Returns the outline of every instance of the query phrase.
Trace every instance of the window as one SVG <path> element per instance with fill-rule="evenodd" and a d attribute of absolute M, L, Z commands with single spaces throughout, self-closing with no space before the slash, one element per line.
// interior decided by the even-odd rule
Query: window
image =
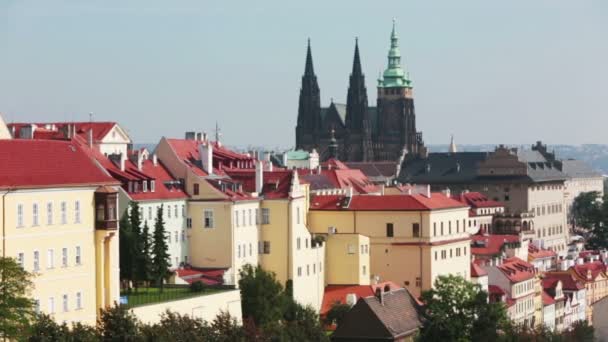
<path fill-rule="evenodd" d="M 393 223 L 387 223 L 386 226 L 386 236 L 388 237 L 392 237 L 394 236 Z"/>
<path fill-rule="evenodd" d="M 367 272 L 366 271 L 366 265 L 363 265 L 362 268 L 362 274 L 365 276 Z"/>
<path fill-rule="evenodd" d="M 171 233 L 167 234 L 167 237 L 168 243 L 171 243 L 172 238 L 171 237 Z"/>
<path fill-rule="evenodd" d="M 67 248 L 62 248 L 62 267 L 67 267 L 68 265 L 68 252 Z"/>
<path fill-rule="evenodd" d="M 142 183 L 142 190 L 143 192 L 147 192 L 148 189 L 147 184 L 148 184 L 146 180 L 145 179 Z"/>
<path fill-rule="evenodd" d="M 187 228 L 190 228 L 188 229 L 192 228 L 192 220 L 191 218 L 187 218 L 186 222 Z"/>
<path fill-rule="evenodd" d="M 306 265 L 306 271 L 308 277 L 310 274 L 310 265 Z"/>
<path fill-rule="evenodd" d="M 67 204 L 65 201 L 60 203 L 62 204 L 60 205 L 61 209 L 61 224 L 67 224 Z"/>
<path fill-rule="evenodd" d="M 433 236 L 436 236 L 437 235 L 436 222 L 434 222 L 433 225 Z"/>
<path fill-rule="evenodd" d="M 255 224 L 258 225 L 259 223 L 259 210 L 257 207 L 254 212 L 255 220 Z"/>
<path fill-rule="evenodd" d="M 245 226 L 247 225 L 246 220 L 246 211 L 244 210 L 242 210 L 242 225 Z"/>
<path fill-rule="evenodd" d="M 421 287 L 422 284 L 421 279 L 420 277 L 416 277 L 416 281 L 415 285 L 416 284 L 415 286 L 417 287 Z"/>
<path fill-rule="evenodd" d="M 309 242 L 308 238 L 305 238 L 305 248 L 306 248 L 310 247 L 308 245 L 308 240 Z"/>
<path fill-rule="evenodd" d="M 134 186 L 134 191 L 135 193 L 139 192 L 139 182 L 133 182 Z"/>
<path fill-rule="evenodd" d="M 174 205 L 174 217 L 177 218 L 178 218 L 178 205 Z"/>
<path fill-rule="evenodd" d="M 181 232 L 181 242 L 185 242 L 185 232 L 183 229 Z"/>
<path fill-rule="evenodd" d="M 36 203 L 34 203 L 32 207 L 32 226 L 38 226 L 39 224 L 39 222 L 38 217 L 39 219 L 38 204 Z"/>
<path fill-rule="evenodd" d="M 170 218 L 172 217 L 171 210 L 171 206 L 169 205 L 167 205 L 167 217 Z"/>
<path fill-rule="evenodd" d="M 452 249 L 449 250 L 450 257 L 451 259 L 453 255 L 452 254 Z"/>
<path fill-rule="evenodd" d="M 148 209 L 148 219 L 151 220 L 152 218 L 152 206 L 149 206 Z"/>
<path fill-rule="evenodd" d="M 242 257 L 241 256 L 241 245 L 239 245 L 237 246 L 238 252 L 238 258 Z"/>
<path fill-rule="evenodd" d="M 151 192 L 155 192 L 155 180 L 150 180 L 150 190 Z"/>
<path fill-rule="evenodd" d="M 301 248 L 301 238 L 298 237 L 296 240 L 297 250 L 300 250 Z"/>
<path fill-rule="evenodd" d="M 178 231 L 175 231 L 174 233 L 174 237 L 175 239 L 174 240 L 176 243 L 179 242 L 178 235 Z"/>
<path fill-rule="evenodd" d="M 194 183 L 193 186 L 193 194 L 195 195 L 199 195 L 199 185 L 198 183 Z"/>
<path fill-rule="evenodd" d="M 347 247 L 347 253 L 350 254 L 355 254 L 356 250 L 356 249 L 355 245 L 351 244 L 348 244 Z"/>
<path fill-rule="evenodd" d="M 264 254 L 270 254 L 270 241 L 265 241 L 264 240 L 263 245 Z"/>
<path fill-rule="evenodd" d="M 252 243 L 249 243 L 249 256 L 252 256 Z"/>
<path fill-rule="evenodd" d="M 456 233 L 459 233 L 459 222 L 461 222 L 457 220 L 456 223 Z"/>
<path fill-rule="evenodd" d="M 296 214 L 297 224 L 300 224 L 300 208 L 298 207 L 296 207 Z"/>
<path fill-rule="evenodd" d="M 444 234 L 444 224 L 442 221 L 440 224 L 440 233 L 442 237 Z"/>
<path fill-rule="evenodd" d="M 17 227 L 22 227 L 24 226 L 23 219 L 23 206 L 22 204 L 18 204 L 17 207 Z"/>
<path fill-rule="evenodd" d="M 47 268 L 50 269 L 54 268 L 54 250 L 52 249 L 48 249 L 47 252 Z"/>
<path fill-rule="evenodd" d="M 75 261 L 76 265 L 81 265 L 81 247 L 79 246 L 77 246 L 76 249 Z"/>
<path fill-rule="evenodd" d="M 299 267 L 297 269 L 297 275 L 300 276 L 302 275 L 302 269 L 303 268 Z"/>
<path fill-rule="evenodd" d="M 68 310 L 68 295 L 66 294 L 64 294 L 62 300 L 63 298 L 63 312 L 67 312 Z"/>
<path fill-rule="evenodd" d="M 412 230 L 413 228 L 413 237 L 420 237 L 420 227 L 419 223 L 413 223 Z"/>
<path fill-rule="evenodd" d="M 239 215 L 238 211 L 239 210 L 235 211 L 235 226 L 238 227 L 239 227 Z"/>
<path fill-rule="evenodd" d="M 181 208 L 182 213 L 182 217 L 183 219 L 186 215 L 185 216 L 186 212 L 185 209 L 185 205 L 182 205 Z"/>
<path fill-rule="evenodd" d="M 53 314 L 55 312 L 55 308 L 54 297 L 49 297 L 48 302 L 48 312 L 49 314 Z"/>
<path fill-rule="evenodd" d="M 53 206 L 52 202 L 48 202 L 46 207 L 47 211 L 47 225 L 52 225 L 53 223 Z"/>
<path fill-rule="evenodd" d="M 434 253 L 434 257 L 436 261 L 437 260 L 438 254 L 436 250 Z"/>
<path fill-rule="evenodd" d="M 76 295 L 76 309 L 82 309 L 82 294 L 81 292 L 77 292 Z"/>
<path fill-rule="evenodd" d="M 33 260 L 33 269 L 35 272 L 39 271 L 39 253 L 38 251 L 34 251 Z"/>
<path fill-rule="evenodd" d="M 19 254 L 18 252 L 17 262 L 20 266 L 20 267 L 24 269 L 24 253 L 20 252 Z"/>
<path fill-rule="evenodd" d="M 204 212 L 204 228 L 214 228 L 214 214 L 213 210 L 207 209 L 205 209 Z"/>
<path fill-rule="evenodd" d="M 448 221 L 448 234 L 450 235 L 452 234 L 452 230 L 451 221 Z"/>
<path fill-rule="evenodd" d="M 270 223 L 269 216 L 270 215 L 269 208 L 262 208 L 262 224 L 268 224 Z"/>
<path fill-rule="evenodd" d="M 456 248 L 456 256 L 459 257 L 461 253 L 461 252 L 460 248 Z"/>
<path fill-rule="evenodd" d="M 75 208 L 74 206 L 75 214 L 74 212 L 75 218 L 75 223 L 81 223 L 80 208 L 80 202 L 78 201 L 75 202 Z"/>
<path fill-rule="evenodd" d="M 364 245 L 361 245 L 360 248 L 361 252 L 359 253 L 364 254 Z"/>
<path fill-rule="evenodd" d="M 463 251 L 464 249 L 464 253 L 463 253 L 466 257 L 467 253 L 466 250 L 467 252 L 467 247 L 464 247 Z"/>
<path fill-rule="evenodd" d="M 251 226 L 252 224 L 252 209 L 248 209 L 248 225 Z"/>

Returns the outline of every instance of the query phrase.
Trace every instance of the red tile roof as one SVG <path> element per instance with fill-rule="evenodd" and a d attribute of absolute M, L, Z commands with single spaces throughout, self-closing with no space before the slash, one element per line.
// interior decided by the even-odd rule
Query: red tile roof
<path fill-rule="evenodd" d="M 381 196 L 373 195 L 356 195 L 349 199 L 348 197 L 338 195 L 326 196 L 314 196 L 311 200 L 310 210 L 330 210 L 347 211 L 351 210 L 364 211 L 413 211 L 434 210 L 466 207 L 461 203 L 453 200 L 440 193 L 432 193 L 431 198 L 425 196 L 420 194 L 406 195 L 385 195 Z"/>
<path fill-rule="evenodd" d="M 550 288 L 554 287 L 557 281 L 561 281 L 563 290 L 572 291 L 577 291 L 585 288 L 583 283 L 574 278 L 569 272 L 561 271 L 554 272 L 546 272 L 542 281 L 543 288 Z"/>
<path fill-rule="evenodd" d="M 487 276 L 488 274 L 485 270 L 473 262 L 471 264 L 471 269 L 470 271 L 471 277 L 476 277 Z"/>
<path fill-rule="evenodd" d="M 516 283 L 534 278 L 535 273 L 533 265 L 520 259 L 516 257 L 512 257 L 504 260 L 501 265 L 496 266 L 512 283 Z"/>
<path fill-rule="evenodd" d="M 587 275 L 590 274 L 591 276 L 591 280 L 595 281 L 595 280 L 600 273 L 605 273 L 607 269 L 605 264 L 601 261 L 596 261 L 592 262 L 588 262 L 581 265 L 575 265 L 570 268 L 581 278 L 587 280 Z"/>
<path fill-rule="evenodd" d="M 543 290 L 542 293 L 542 298 L 543 304 L 544 306 L 548 306 L 554 304 L 555 304 L 555 302 L 554 298 L 550 296 L 547 292 Z"/>
<path fill-rule="evenodd" d="M 495 295 L 501 295 L 501 296 L 506 294 L 499 286 L 493 285 L 489 285 L 488 288 L 489 293 Z"/>
<path fill-rule="evenodd" d="M 493 234 L 491 235 L 475 235 L 471 236 L 472 241 L 471 250 L 471 254 L 478 256 L 491 256 L 498 255 L 502 250 L 503 245 L 506 243 L 513 243 L 520 242 L 520 239 L 518 235 L 499 235 Z"/>
<path fill-rule="evenodd" d="M 57 140 L 66 139 L 61 130 L 68 125 L 75 125 L 76 130 L 76 134 L 88 139 L 87 135 L 89 130 L 93 130 L 93 138 L 95 142 L 102 140 L 111 130 L 116 124 L 115 122 L 53 122 L 49 123 L 13 123 L 6 125 L 10 128 L 15 128 L 15 136 L 19 138 L 19 133 L 22 128 L 31 125 L 36 125 L 37 127 L 34 132 L 34 139 L 48 139 Z"/>
<path fill-rule="evenodd" d="M 172 177 L 168 171 L 160 161 L 158 161 L 156 167 L 152 160 L 144 160 L 142 163 L 142 169 L 141 171 L 145 176 L 155 180 L 155 190 L 153 193 L 150 188 L 146 193 L 141 191 L 134 193 L 129 193 L 129 196 L 136 201 L 148 200 L 186 199 L 188 197 L 182 186 L 168 186 L 164 183 L 176 182 L 176 179 Z M 137 166 L 130 161 L 126 163 L 130 171 L 132 169 L 137 170 Z"/>
<path fill-rule="evenodd" d="M 530 244 L 528 248 L 528 261 L 532 261 L 536 259 L 549 258 L 553 257 L 557 257 L 557 254 L 553 251 L 545 249 L 538 248 L 538 247 L 532 244 Z"/>
<path fill-rule="evenodd" d="M 84 185 L 118 184 L 115 180 L 106 174 L 88 156 L 77 143 L 66 141 L 18 140 L 0 140 L 0 188 L 23 187 L 79 186 Z"/>
<path fill-rule="evenodd" d="M 287 198 L 290 196 L 291 186 L 293 175 L 293 171 L 285 170 L 281 170 L 277 171 L 263 171 L 263 181 L 262 194 L 266 199 Z M 244 191 L 251 193 L 256 192 L 255 175 L 255 169 L 226 169 L 225 172 L 231 179 L 242 184 Z"/>
<path fill-rule="evenodd" d="M 469 193 L 453 194 L 452 193 L 451 198 L 467 205 L 473 208 L 503 207 L 505 207 L 503 203 L 497 201 L 491 200 L 483 194 L 479 192 L 467 192 Z"/>
<path fill-rule="evenodd" d="M 199 281 L 206 285 L 219 285 L 223 284 L 223 275 L 225 272 L 225 270 L 221 270 L 215 269 L 211 270 L 199 269 L 177 269 L 175 271 L 177 276 L 189 284 Z"/>
<path fill-rule="evenodd" d="M 392 281 L 387 281 L 376 284 L 368 285 L 327 285 L 325 289 L 320 315 L 325 315 L 336 302 L 346 304 L 346 296 L 351 293 L 356 295 L 356 299 L 368 297 L 374 295 L 377 288 L 383 289 L 385 286 L 389 286 L 391 291 L 402 288 Z"/>

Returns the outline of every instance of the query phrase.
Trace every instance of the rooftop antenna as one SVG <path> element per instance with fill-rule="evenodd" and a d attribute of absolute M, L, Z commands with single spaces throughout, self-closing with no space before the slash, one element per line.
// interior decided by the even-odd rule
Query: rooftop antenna
<path fill-rule="evenodd" d="M 89 121 L 92 122 L 93 122 L 93 112 L 89 112 Z"/>
<path fill-rule="evenodd" d="M 216 120 L 215 133 L 215 138 L 216 142 L 220 143 L 220 138 L 222 135 L 222 134 L 219 127 L 218 123 Z"/>

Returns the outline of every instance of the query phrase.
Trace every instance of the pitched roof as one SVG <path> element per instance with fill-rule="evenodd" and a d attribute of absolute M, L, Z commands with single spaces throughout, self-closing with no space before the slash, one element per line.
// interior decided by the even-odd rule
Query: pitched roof
<path fill-rule="evenodd" d="M 526 262 L 517 257 L 512 257 L 504 260 L 502 264 L 495 267 L 499 270 L 512 282 L 515 283 L 531 279 L 533 278 L 535 274 L 533 265 Z"/>
<path fill-rule="evenodd" d="M 533 261 L 537 259 L 541 259 L 548 258 L 557 257 L 557 253 L 553 251 L 546 249 L 542 249 L 538 247 L 533 244 L 529 244 L 528 249 L 528 261 Z"/>
<path fill-rule="evenodd" d="M 320 312 L 321 315 L 325 315 L 335 303 L 346 304 L 346 297 L 348 294 L 352 294 L 356 295 L 356 300 L 374 295 L 377 288 L 384 289 L 386 285 L 392 290 L 396 290 L 402 288 L 395 283 L 390 281 L 387 281 L 376 284 L 366 285 L 327 285 L 325 288 L 324 295 Z"/>
<path fill-rule="evenodd" d="M 76 186 L 89 185 L 118 184 L 115 180 L 102 171 L 77 143 L 69 141 L 51 141 L 11 139 L 13 140 L 0 140 L 0 184 L 0 188 L 29 188 L 59 186 Z"/>
<path fill-rule="evenodd" d="M 128 193 L 132 199 L 140 201 L 143 200 L 151 200 L 184 199 L 188 197 L 181 185 L 174 184 L 177 180 L 171 176 L 171 175 L 162 163 L 158 161 L 156 167 L 152 160 L 145 159 L 142 163 L 142 168 L 141 172 L 155 181 L 155 188 L 153 193 L 149 188 L 147 192 Z M 131 161 L 127 161 L 128 169 L 133 169 L 137 170 L 137 166 Z"/>
<path fill-rule="evenodd" d="M 546 272 L 542 281 L 543 288 L 552 287 L 558 281 L 562 281 L 562 290 L 573 291 L 577 291 L 585 288 L 583 283 L 576 279 L 568 272 L 563 272 L 557 271 L 555 272 Z"/>
<path fill-rule="evenodd" d="M 555 299 L 548 294 L 544 289 L 542 292 L 542 296 L 543 306 L 548 306 L 554 304 L 555 304 Z"/>
<path fill-rule="evenodd" d="M 471 262 L 471 269 L 470 271 L 471 277 L 478 277 L 487 276 L 488 274 L 485 270 L 473 262 Z"/>
<path fill-rule="evenodd" d="M 459 194 L 451 194 L 451 198 L 467 205 L 473 208 L 479 208 L 500 207 L 504 207 L 503 203 L 497 201 L 491 200 L 483 194 L 479 192 L 464 192 Z"/>
<path fill-rule="evenodd" d="M 355 195 L 350 198 L 341 195 L 315 196 L 311 199 L 310 210 L 316 210 L 349 211 L 353 210 L 362 211 L 416 211 L 461 208 L 467 208 L 463 204 L 447 197 L 441 193 L 432 193 L 430 198 L 420 194 L 404 195 Z"/>
<path fill-rule="evenodd" d="M 263 171 L 263 180 L 262 195 L 267 199 L 288 198 L 290 194 L 293 177 L 293 171 L 287 170 L 280 170 L 276 171 Z M 255 169 L 225 169 L 226 174 L 233 180 L 242 184 L 244 191 L 251 193 L 256 192 Z"/>
<path fill-rule="evenodd" d="M 502 251 L 503 245 L 509 243 L 513 243 L 520 242 L 520 239 L 518 235 L 502 235 L 492 234 L 490 235 L 475 235 L 471 236 L 471 254 L 478 256 L 493 256 L 498 254 Z"/>
<path fill-rule="evenodd" d="M 360 170 L 368 177 L 373 181 L 378 182 L 383 182 L 387 179 L 394 177 L 396 172 L 397 163 L 392 161 L 377 161 L 373 162 L 345 162 L 344 164 L 348 167 L 352 169 L 356 169 Z"/>
<path fill-rule="evenodd" d="M 332 340 L 342 341 L 382 339 L 398 338 L 413 335 L 422 325 L 422 320 L 418 305 L 409 292 L 405 289 L 400 289 L 384 293 L 382 303 L 374 296 L 359 299 L 357 303 L 345 316 L 342 322 L 337 328 L 332 336 Z"/>
<path fill-rule="evenodd" d="M 562 160 L 562 171 L 570 177 L 573 178 L 591 178 L 602 177 L 602 174 L 594 169 L 584 161 L 571 159 Z"/>
<path fill-rule="evenodd" d="M 591 276 L 591 280 L 595 280 L 600 273 L 606 273 L 606 265 L 601 261 L 596 261 L 592 262 L 588 262 L 580 265 L 575 265 L 570 268 L 581 278 L 587 280 L 587 275 L 590 274 Z"/>
<path fill-rule="evenodd" d="M 95 142 L 100 141 L 118 124 L 115 122 L 52 122 L 48 123 L 12 123 L 7 126 L 15 128 L 15 136 L 19 138 L 20 130 L 25 127 L 32 125 L 38 126 L 34 132 L 34 138 L 41 139 L 51 139 L 55 140 L 60 139 L 65 139 L 65 136 L 62 131 L 67 125 L 74 125 L 76 130 L 76 134 L 86 137 L 89 130 L 93 130 L 93 138 Z"/>

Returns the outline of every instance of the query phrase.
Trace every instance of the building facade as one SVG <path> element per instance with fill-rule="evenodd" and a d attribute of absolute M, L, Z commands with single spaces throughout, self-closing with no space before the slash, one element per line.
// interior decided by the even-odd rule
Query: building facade
<path fill-rule="evenodd" d="M 332 157 L 347 161 L 395 161 L 402 155 L 404 150 L 415 153 L 424 148 L 422 134 L 416 131 L 416 124 L 412 82 L 407 71 L 402 68 L 398 36 L 393 22 L 387 68 L 378 80 L 377 91 L 377 107 L 369 107 L 364 74 L 362 70 L 358 45 L 356 41 L 352 72 L 350 77 L 346 104 L 331 103 L 329 107 L 321 108 L 320 91 L 313 65 L 310 41 L 308 46 L 305 67 L 300 93 L 296 131 L 296 148 L 310 151 L 317 150 L 322 161 Z"/>

